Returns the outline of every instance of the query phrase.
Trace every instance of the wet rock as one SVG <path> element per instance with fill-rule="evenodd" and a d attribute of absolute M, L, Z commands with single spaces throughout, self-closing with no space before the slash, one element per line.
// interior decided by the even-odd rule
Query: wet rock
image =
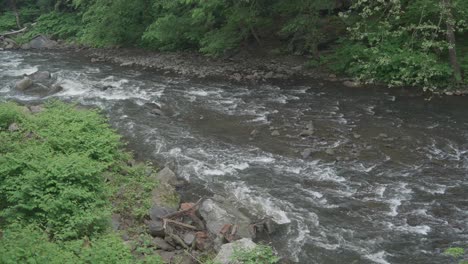
<path fill-rule="evenodd" d="M 28 77 L 24 77 L 22 80 L 17 82 L 15 86 L 16 89 L 22 91 L 24 91 L 29 88 L 33 85 L 33 81 L 29 78 Z"/>
<path fill-rule="evenodd" d="M 327 149 L 325 152 L 326 154 L 331 155 L 335 155 L 335 151 L 332 149 Z"/>
<path fill-rule="evenodd" d="M 303 130 L 299 135 L 302 137 L 308 137 L 313 135 L 314 134 L 314 130 L 312 130 L 306 129 L 308 130 Z"/>
<path fill-rule="evenodd" d="M 16 132 L 20 130 L 20 128 L 18 124 L 17 123 L 13 123 L 9 125 L 8 130 L 10 132 Z"/>
<path fill-rule="evenodd" d="M 257 136 L 259 133 L 257 129 L 255 129 L 251 131 L 250 136 L 253 137 Z"/>
<path fill-rule="evenodd" d="M 148 227 L 149 234 L 154 237 L 164 237 L 165 235 L 165 231 L 164 229 L 163 222 L 159 220 L 151 220 L 153 221 L 149 221 L 147 225 Z"/>
<path fill-rule="evenodd" d="M 233 256 L 235 250 L 250 250 L 256 247 L 256 244 L 250 239 L 245 238 L 234 242 L 223 245 L 214 260 L 215 263 L 226 264 L 231 264 L 232 262 L 231 260 Z"/>
<path fill-rule="evenodd" d="M 206 199 L 201 205 L 199 211 L 204 220 L 205 220 L 207 229 L 211 233 L 218 236 L 220 232 L 225 225 L 233 224 L 237 225 L 237 236 L 244 238 L 253 238 L 255 234 L 254 235 L 252 231 L 250 225 L 250 219 L 243 214 L 233 206 L 230 205 L 225 202 L 222 204 L 211 199 Z"/>
<path fill-rule="evenodd" d="M 354 133 L 353 136 L 356 140 L 357 139 L 361 138 L 361 135 L 360 135 L 356 133 Z"/>
<path fill-rule="evenodd" d="M 174 186 L 178 184 L 178 180 L 176 175 L 170 168 L 166 167 L 164 169 L 157 173 L 156 178 L 161 182 L 163 182 Z"/>
<path fill-rule="evenodd" d="M 165 216 L 172 213 L 176 212 L 176 209 L 162 206 L 155 204 L 154 204 L 149 213 L 150 217 L 150 219 L 154 221 L 158 221 Z"/>
<path fill-rule="evenodd" d="M 379 136 L 379 137 L 383 138 L 387 138 L 388 136 L 388 135 L 384 133 L 380 133 Z"/>
<path fill-rule="evenodd" d="M 31 113 L 36 114 L 41 112 L 45 110 L 44 109 L 43 106 L 39 105 L 35 106 L 29 106 L 29 111 L 30 109 Z"/>
<path fill-rule="evenodd" d="M 195 240 L 196 237 L 195 234 L 190 232 L 191 233 L 186 233 L 183 238 L 183 240 L 185 244 L 190 246 L 191 245 L 192 245 Z"/>
<path fill-rule="evenodd" d="M 350 88 L 354 88 L 361 87 L 361 84 L 360 83 L 356 81 L 347 80 L 343 82 L 343 85 Z"/>
<path fill-rule="evenodd" d="M 39 35 L 35 37 L 28 43 L 28 44 L 27 48 L 36 49 L 46 49 L 53 48 L 57 46 L 57 42 L 52 40 L 47 37 L 43 35 Z"/>
<path fill-rule="evenodd" d="M 124 62 L 119 65 L 123 67 L 128 66 L 132 66 L 136 63 L 129 61 L 125 62 Z"/>
<path fill-rule="evenodd" d="M 35 81 L 40 81 L 38 82 L 45 81 L 51 79 L 51 75 L 50 72 L 46 71 L 38 71 L 34 73 L 27 76 L 32 80 Z"/>
<path fill-rule="evenodd" d="M 307 159 L 312 154 L 313 150 L 314 149 L 308 148 L 306 149 L 304 149 L 301 153 L 301 155 L 303 159 Z"/>
<path fill-rule="evenodd" d="M 274 130 L 271 134 L 271 136 L 280 136 L 280 132 L 278 130 Z"/>
<path fill-rule="evenodd" d="M 164 240 L 164 239 L 159 237 L 155 237 L 152 241 L 152 244 L 158 249 L 160 249 L 166 251 L 171 251 L 175 250 L 175 248 Z"/>

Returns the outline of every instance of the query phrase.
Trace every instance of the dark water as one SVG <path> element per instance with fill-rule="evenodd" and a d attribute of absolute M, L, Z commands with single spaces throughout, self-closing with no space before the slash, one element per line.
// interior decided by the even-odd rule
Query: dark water
<path fill-rule="evenodd" d="M 321 85 L 315 83 L 299 86 L 286 86 L 259 85 L 254 87 L 236 86 L 160 76 L 152 73 L 103 64 L 92 64 L 76 55 L 61 53 L 24 53 L 0 52 L 0 100 L 11 99 L 28 102 L 50 99 L 23 95 L 12 88 L 22 74 L 42 70 L 51 71 L 65 90 L 51 97 L 100 107 L 108 114 L 113 125 L 128 138 L 130 144 L 142 158 L 176 166 L 178 174 L 206 190 L 223 196 L 256 217 L 270 216 L 284 226 L 270 239 L 281 254 L 301 263 L 450 263 L 441 252 L 450 246 L 468 246 L 468 102 L 466 98 L 434 98 L 428 100 L 389 90 L 355 89 L 344 88 L 328 83 Z M 150 102 L 161 104 L 166 117 L 159 117 L 150 113 Z M 315 131 L 314 136 L 305 139 L 298 136 L 312 121 Z M 304 160 L 301 154 L 306 148 L 311 150 L 311 156 Z M 249 139 L 253 129 L 259 131 L 253 140 Z M 271 136 L 272 130 L 278 130 L 281 136 Z"/>

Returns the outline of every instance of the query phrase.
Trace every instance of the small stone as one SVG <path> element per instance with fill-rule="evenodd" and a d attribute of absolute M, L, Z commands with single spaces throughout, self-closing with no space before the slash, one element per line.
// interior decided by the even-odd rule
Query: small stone
<path fill-rule="evenodd" d="M 250 136 L 255 137 L 257 134 L 258 136 L 258 132 L 259 133 L 257 129 L 255 129 L 251 131 Z"/>
<path fill-rule="evenodd" d="M 192 245 L 195 240 L 195 234 L 191 233 L 186 233 L 183 238 L 185 244 L 190 246 L 191 245 Z"/>
<path fill-rule="evenodd" d="M 331 155 L 335 155 L 335 151 L 332 149 L 327 149 L 325 152 L 326 154 Z"/>
<path fill-rule="evenodd" d="M 29 106 L 29 111 L 30 109 L 31 113 L 36 114 L 41 112 L 45 109 L 40 105 L 36 105 L 38 106 Z"/>
<path fill-rule="evenodd" d="M 280 132 L 278 130 L 274 130 L 271 134 L 273 136 L 280 136 Z"/>
<path fill-rule="evenodd" d="M 360 135 L 356 133 L 354 133 L 353 136 L 356 140 L 357 139 L 361 138 L 361 135 Z"/>
<path fill-rule="evenodd" d="M 388 137 L 388 135 L 384 133 L 380 133 L 379 136 L 380 137 L 384 138 Z"/>
<path fill-rule="evenodd" d="M 164 250 L 167 251 L 172 251 L 176 249 L 168 243 L 162 238 L 158 237 L 156 237 L 152 240 L 152 244 L 158 249 Z"/>
<path fill-rule="evenodd" d="M 8 130 L 10 132 L 16 132 L 20 130 L 19 125 L 17 123 L 13 123 L 9 125 Z"/>
<path fill-rule="evenodd" d="M 303 130 L 300 134 L 301 137 L 308 137 L 313 135 L 314 134 L 314 130 L 309 130 L 309 129 L 307 130 Z"/>
<path fill-rule="evenodd" d="M 165 168 L 158 172 L 156 176 L 156 177 L 159 181 L 167 183 L 170 185 L 176 185 L 178 182 L 177 176 L 176 175 L 170 168 L 166 167 Z"/>
<path fill-rule="evenodd" d="M 159 116 L 163 116 L 163 112 L 159 109 L 155 109 L 157 108 L 153 109 L 150 111 L 151 114 Z"/>
<path fill-rule="evenodd" d="M 304 150 L 301 152 L 301 154 L 303 158 L 303 159 L 307 159 L 312 154 L 313 150 L 310 148 L 308 148 Z"/>
<path fill-rule="evenodd" d="M 361 84 L 359 82 L 347 80 L 348 81 L 344 81 L 343 84 L 345 86 L 351 88 L 356 88 L 361 86 Z"/>
<path fill-rule="evenodd" d="M 154 237 L 163 237 L 165 236 L 165 232 L 164 227 L 162 221 L 158 221 L 154 220 L 148 223 L 149 234 L 153 236 Z"/>

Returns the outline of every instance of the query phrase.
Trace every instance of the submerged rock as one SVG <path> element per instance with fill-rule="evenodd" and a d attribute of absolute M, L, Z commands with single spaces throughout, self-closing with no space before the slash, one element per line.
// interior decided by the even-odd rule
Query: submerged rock
<path fill-rule="evenodd" d="M 33 81 L 28 77 L 24 77 L 24 78 L 16 83 L 15 88 L 20 91 L 23 91 L 29 88 L 33 85 Z"/>
<path fill-rule="evenodd" d="M 243 238 L 243 239 L 230 243 L 222 245 L 220 250 L 214 260 L 215 263 L 226 264 L 232 264 L 232 260 L 233 256 L 235 250 L 249 250 L 253 249 L 257 246 L 256 245 L 252 240 L 247 238 Z"/>

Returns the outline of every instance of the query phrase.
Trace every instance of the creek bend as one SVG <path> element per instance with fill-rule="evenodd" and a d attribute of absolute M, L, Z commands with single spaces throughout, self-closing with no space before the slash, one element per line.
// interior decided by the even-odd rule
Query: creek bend
<path fill-rule="evenodd" d="M 26 103 L 37 103 L 53 98 L 101 108 L 139 157 L 162 164 L 173 164 L 179 175 L 198 187 L 190 189 L 191 195 L 218 194 L 233 202 L 236 206 L 254 217 L 271 217 L 283 226 L 269 239 L 281 254 L 301 263 L 447 263 L 441 251 L 452 246 L 468 245 L 468 122 L 465 98 L 434 98 L 429 101 L 424 98 L 382 89 L 351 89 L 332 83 L 289 86 L 262 85 L 246 86 L 165 76 L 142 70 L 120 67 L 103 63 L 92 63 L 77 54 L 62 52 L 0 52 L 0 100 L 14 100 Z M 13 87 L 23 74 L 29 74 L 38 70 L 51 72 L 64 89 L 59 93 L 42 98 L 17 92 Z M 164 117 L 151 114 L 151 104 L 161 104 Z M 312 123 L 315 132 L 308 138 L 298 135 Z"/>

